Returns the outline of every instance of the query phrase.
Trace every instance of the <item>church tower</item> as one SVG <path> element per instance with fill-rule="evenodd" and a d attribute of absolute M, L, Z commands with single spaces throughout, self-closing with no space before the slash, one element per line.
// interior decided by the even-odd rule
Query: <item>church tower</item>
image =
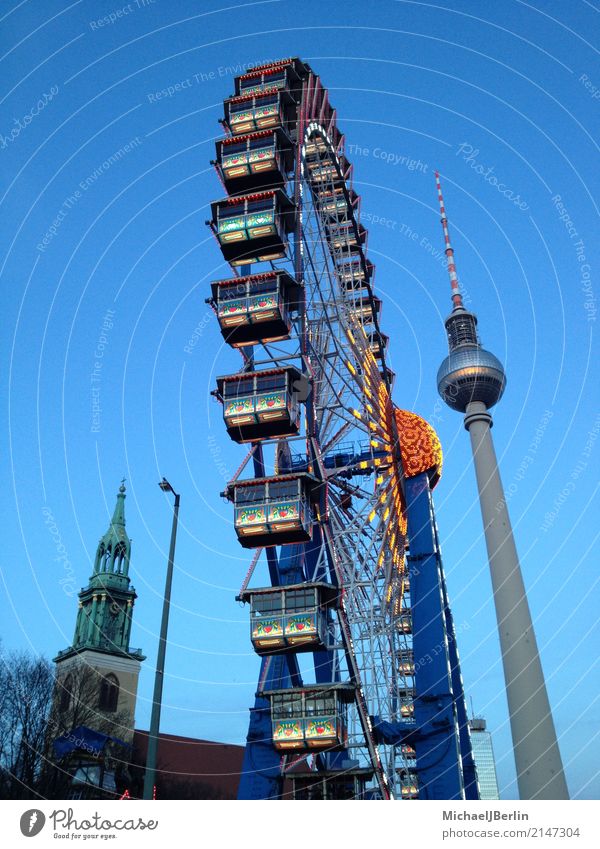
<path fill-rule="evenodd" d="M 82 725 L 131 743 L 133 736 L 136 696 L 141 662 L 145 659 L 140 649 L 130 649 L 130 636 L 134 603 L 137 596 L 129 577 L 131 542 L 125 529 L 125 487 L 123 481 L 119 489 L 112 519 L 107 531 L 98 543 L 93 572 L 86 587 L 81 590 L 74 636 L 72 645 L 58 653 L 56 659 L 57 701 L 60 714 L 71 728 Z"/>

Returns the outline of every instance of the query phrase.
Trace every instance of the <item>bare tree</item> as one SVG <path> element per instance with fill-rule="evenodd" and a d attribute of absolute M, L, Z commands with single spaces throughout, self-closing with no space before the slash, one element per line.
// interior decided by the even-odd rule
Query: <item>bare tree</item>
<path fill-rule="evenodd" d="M 54 681 L 53 667 L 45 658 L 33 657 L 25 652 L 13 652 L 8 654 L 0 653 L 0 794 L 5 798 L 27 798 L 37 795 L 36 787 L 40 777 L 47 739 L 47 722 L 51 706 Z"/>

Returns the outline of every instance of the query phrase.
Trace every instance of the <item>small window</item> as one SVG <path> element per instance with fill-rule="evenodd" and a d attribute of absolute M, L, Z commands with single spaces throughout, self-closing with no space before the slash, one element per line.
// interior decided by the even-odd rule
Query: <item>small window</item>
<path fill-rule="evenodd" d="M 257 378 L 257 392 L 270 392 L 280 390 L 284 390 L 286 387 L 286 374 L 265 375 L 262 375 Z"/>
<path fill-rule="evenodd" d="M 265 593 L 254 597 L 252 602 L 253 612 L 254 616 L 278 616 L 282 614 L 282 604 L 281 593 Z"/>
<path fill-rule="evenodd" d="M 281 500 L 294 499 L 298 498 L 298 480 L 291 480 L 289 481 L 272 481 L 269 485 L 269 496 L 270 500 Z"/>
<path fill-rule="evenodd" d="M 248 201 L 247 205 L 247 209 L 248 213 L 258 212 L 267 210 L 270 211 L 274 208 L 274 198 L 271 196 L 266 198 Z"/>
<path fill-rule="evenodd" d="M 266 136 L 264 137 L 255 138 L 249 140 L 248 146 L 249 150 L 254 150 L 261 149 L 273 146 L 273 136 Z"/>
<path fill-rule="evenodd" d="M 316 590 L 315 588 L 304 590 L 292 590 L 287 592 L 285 596 L 286 613 L 293 613 L 311 610 L 317 606 Z"/>
<path fill-rule="evenodd" d="M 246 151 L 246 141 L 242 142 L 233 142 L 229 144 L 222 146 L 222 155 L 227 156 L 241 153 Z"/>
<path fill-rule="evenodd" d="M 245 378 L 238 380 L 229 380 L 224 382 L 224 397 L 228 398 L 237 397 L 243 397 L 254 394 L 254 382 L 253 378 Z"/>
<path fill-rule="evenodd" d="M 253 87 L 260 84 L 260 77 L 249 77 L 251 78 L 241 79 L 240 82 L 240 89 L 252 88 Z"/>
<path fill-rule="evenodd" d="M 240 216 L 244 214 L 244 204 L 227 204 L 229 205 L 220 206 L 218 210 L 218 215 L 219 219 L 228 219 L 228 218 Z"/>
<path fill-rule="evenodd" d="M 235 490 L 235 501 L 236 505 L 250 504 L 265 501 L 265 485 L 260 485 L 258 486 L 251 486 L 237 487 Z"/>
<path fill-rule="evenodd" d="M 245 297 L 246 293 L 246 284 L 237 284 L 219 288 L 218 297 L 219 302 L 235 300 Z"/>
<path fill-rule="evenodd" d="M 100 709 L 107 712 L 116 712 L 119 695 L 119 682 L 115 675 L 111 673 L 102 679 L 100 686 L 99 705 Z"/>
<path fill-rule="evenodd" d="M 335 695 L 319 693 L 306 695 L 305 710 L 307 716 L 330 715 L 335 714 L 337 706 Z"/>
<path fill-rule="evenodd" d="M 250 295 L 271 293 L 275 293 L 277 290 L 277 282 L 271 279 L 272 280 L 262 280 L 249 282 L 249 291 Z"/>
<path fill-rule="evenodd" d="M 62 688 L 60 698 L 59 707 L 61 711 L 68 711 L 71 705 L 73 682 L 72 676 L 68 675 L 61 684 Z"/>
<path fill-rule="evenodd" d="M 302 716 L 302 693 L 286 693 L 284 694 L 277 694 L 272 697 L 272 715 L 273 719 L 284 719 Z"/>

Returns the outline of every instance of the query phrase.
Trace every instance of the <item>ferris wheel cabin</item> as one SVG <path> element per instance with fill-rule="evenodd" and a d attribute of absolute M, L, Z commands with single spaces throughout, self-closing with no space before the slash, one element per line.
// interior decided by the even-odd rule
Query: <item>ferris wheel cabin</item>
<path fill-rule="evenodd" d="M 334 251 L 339 252 L 347 251 L 351 253 L 358 253 L 364 247 L 367 237 L 367 231 L 360 223 L 356 229 L 352 220 L 347 220 L 340 223 L 332 223 L 326 227 L 329 242 Z"/>
<path fill-rule="evenodd" d="M 383 359 L 387 350 L 389 339 L 387 335 L 380 332 L 373 331 L 367 335 L 370 349 L 376 359 Z"/>
<path fill-rule="evenodd" d="M 289 172 L 293 165 L 293 151 L 291 141 L 280 127 L 221 139 L 215 143 L 217 157 L 215 163 L 228 193 L 237 194 L 269 187 L 284 186 Z"/>
<path fill-rule="evenodd" d="M 340 683 L 288 689 L 265 691 L 261 694 L 269 699 L 271 708 L 272 734 L 273 746 L 280 751 L 338 750 L 347 748 L 348 743 L 347 722 L 347 705 L 355 700 L 355 684 Z"/>
<path fill-rule="evenodd" d="M 415 673 L 415 669 L 414 654 L 412 649 L 403 648 L 398 651 L 398 667 L 401 674 L 408 677 L 414 677 Z"/>
<path fill-rule="evenodd" d="M 379 322 L 381 313 L 382 301 L 376 297 L 369 298 L 359 298 L 350 303 L 350 308 L 353 314 L 361 323 L 363 327 L 367 326 L 374 325 L 376 320 Z"/>
<path fill-rule="evenodd" d="M 283 545 L 310 541 L 312 537 L 313 511 L 321 497 L 323 485 L 310 473 L 301 473 L 231 482 L 224 494 L 234 505 L 234 526 L 240 544 L 246 548 Z"/>
<path fill-rule="evenodd" d="M 398 631 L 402 634 L 406 634 L 407 635 L 412 634 L 412 620 L 411 611 L 409 607 L 404 607 L 401 611 L 398 617 L 396 622 Z"/>
<path fill-rule="evenodd" d="M 338 187 L 333 189 L 324 189 L 318 193 L 317 198 L 319 210 L 326 220 L 339 221 L 347 221 L 352 211 L 356 217 L 358 213 L 360 202 L 360 198 L 353 189 L 348 190 L 349 206 L 346 197 L 346 193 L 342 187 Z"/>
<path fill-rule="evenodd" d="M 280 654 L 289 651 L 299 652 L 320 650 L 330 648 L 330 641 L 328 637 L 327 610 L 337 606 L 339 593 L 336 587 L 323 582 L 307 582 L 293 585 L 258 588 L 244 591 L 239 597 L 241 601 L 250 603 L 251 639 L 255 652 L 260 655 Z"/>
<path fill-rule="evenodd" d="M 324 185 L 342 188 L 351 178 L 352 166 L 344 155 L 341 155 L 335 159 L 328 158 L 324 159 L 318 158 L 307 160 L 307 167 L 309 179 L 315 186 L 315 193 L 320 194 L 319 184 Z"/>
<path fill-rule="evenodd" d="M 286 272 L 279 269 L 261 274 L 215 281 L 211 284 L 212 292 L 212 303 L 215 308 L 222 335 L 225 341 L 234 347 L 277 341 L 289 338 L 291 327 L 291 313 L 298 310 L 302 287 Z"/>
<path fill-rule="evenodd" d="M 359 290 L 367 287 L 367 285 L 372 285 L 375 266 L 367 259 L 364 268 L 362 263 L 358 257 L 349 262 L 336 264 L 336 273 L 343 289 L 351 292 L 355 290 Z"/>
<path fill-rule="evenodd" d="M 309 72 L 309 67 L 298 58 L 288 58 L 254 67 L 247 73 L 235 78 L 235 95 L 255 94 L 273 90 L 288 90 L 296 102 L 301 98 L 301 82 Z"/>
<path fill-rule="evenodd" d="M 296 104 L 290 92 L 284 90 L 273 89 L 255 94 L 246 94 L 230 98 L 224 102 L 225 117 L 221 122 L 233 136 L 277 127 L 281 127 L 288 133 L 293 131 L 296 125 Z"/>
<path fill-rule="evenodd" d="M 293 229 L 295 222 L 295 205 L 281 189 L 258 193 L 221 199 L 211 204 L 212 220 L 207 222 L 212 229 L 220 245 L 225 260 L 233 266 L 237 266 L 283 258 L 287 256 L 288 239 L 287 234 Z"/>
<path fill-rule="evenodd" d="M 300 428 L 300 407 L 294 385 L 303 378 L 301 372 L 293 367 L 288 367 L 257 372 L 242 372 L 217 378 L 217 397 L 223 402 L 223 417 L 230 437 L 236 442 L 241 443 L 270 438 L 296 435 Z"/>

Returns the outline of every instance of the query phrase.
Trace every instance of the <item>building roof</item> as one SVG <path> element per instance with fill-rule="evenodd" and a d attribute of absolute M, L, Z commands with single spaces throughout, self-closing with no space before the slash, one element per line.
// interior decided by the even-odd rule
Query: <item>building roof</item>
<path fill-rule="evenodd" d="M 244 752 L 243 746 L 222 743 L 200 739 L 168 734 L 159 734 L 157 762 L 157 798 L 178 798 L 165 791 L 161 793 L 161 783 L 168 792 L 168 785 L 177 785 L 189 784 L 192 791 L 196 789 L 198 794 L 189 798 L 215 798 L 236 799 Z M 134 764 L 145 765 L 149 731 L 135 729 L 133 742 L 134 754 Z"/>

